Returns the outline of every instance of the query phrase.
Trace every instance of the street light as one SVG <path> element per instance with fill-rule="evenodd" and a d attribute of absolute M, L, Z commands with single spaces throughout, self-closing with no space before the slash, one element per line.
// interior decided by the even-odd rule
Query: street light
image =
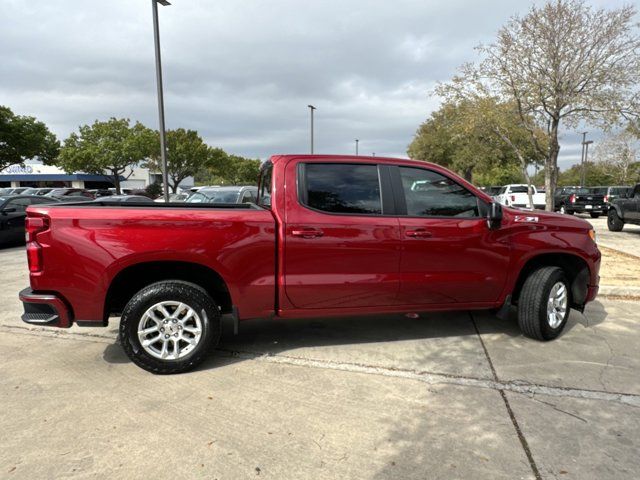
<path fill-rule="evenodd" d="M 586 175 L 586 166 L 588 158 L 588 151 L 589 145 L 595 143 L 591 140 L 584 142 L 584 164 L 582 170 L 582 182 L 581 187 L 585 187 Z"/>
<path fill-rule="evenodd" d="M 582 140 L 581 164 L 581 187 L 584 187 L 585 179 L 585 150 L 586 134 L 589 132 L 582 132 L 583 139 Z"/>
<path fill-rule="evenodd" d="M 313 154 L 314 152 L 314 111 L 317 108 L 312 105 L 307 105 L 310 110 L 310 153 Z"/>
<path fill-rule="evenodd" d="M 163 90 L 162 79 L 161 58 L 158 13 L 158 3 L 164 6 L 168 6 L 171 4 L 166 0 L 152 0 L 155 52 L 156 73 L 157 83 L 157 90 L 159 117 L 159 124 L 162 170 L 164 193 L 164 199 L 165 203 L 169 203 L 169 192 L 167 158 L 167 152 L 164 111 Z"/>
<path fill-rule="evenodd" d="M 356 156 L 358 156 L 359 152 L 358 146 L 359 142 L 359 139 L 355 139 L 355 148 Z"/>

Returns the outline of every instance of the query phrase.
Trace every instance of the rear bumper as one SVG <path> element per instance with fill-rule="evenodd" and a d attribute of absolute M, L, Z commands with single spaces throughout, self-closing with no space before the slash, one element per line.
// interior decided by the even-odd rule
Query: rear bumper
<path fill-rule="evenodd" d="M 571 205 L 566 207 L 566 211 L 571 211 L 577 213 L 604 213 L 607 211 L 607 207 L 604 205 L 593 205 L 592 208 L 586 208 L 586 205 Z"/>
<path fill-rule="evenodd" d="M 34 325 L 67 328 L 71 327 L 73 320 L 73 316 L 71 311 L 64 301 L 59 297 L 51 293 L 36 293 L 30 288 L 26 288 L 19 293 L 19 299 L 23 303 L 24 313 L 21 318 L 24 322 Z"/>

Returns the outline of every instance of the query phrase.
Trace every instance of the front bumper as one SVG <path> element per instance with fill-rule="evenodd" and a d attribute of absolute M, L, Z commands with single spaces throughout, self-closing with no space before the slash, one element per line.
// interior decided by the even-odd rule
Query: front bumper
<path fill-rule="evenodd" d="M 33 325 L 67 328 L 71 327 L 73 320 L 73 316 L 72 312 L 65 302 L 55 294 L 49 293 L 36 293 L 30 288 L 26 288 L 19 293 L 19 299 L 23 303 L 24 313 L 21 317 L 24 322 Z"/>

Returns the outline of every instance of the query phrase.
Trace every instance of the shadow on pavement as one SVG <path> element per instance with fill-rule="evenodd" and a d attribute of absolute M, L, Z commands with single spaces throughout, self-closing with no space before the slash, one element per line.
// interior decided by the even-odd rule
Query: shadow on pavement
<path fill-rule="evenodd" d="M 394 342 L 399 345 L 387 345 L 380 355 L 386 357 L 397 355 L 419 362 L 421 358 L 437 356 L 440 363 L 459 362 L 462 354 L 477 354 L 477 347 L 475 322 L 482 334 L 502 334 L 513 338 L 522 337 L 523 341 L 531 341 L 523 337 L 517 323 L 517 313 L 514 307 L 507 320 L 500 320 L 492 311 L 470 312 L 443 312 L 422 314 L 416 320 L 402 315 L 387 315 L 317 319 L 266 319 L 241 322 L 238 336 L 233 335 L 233 327 L 230 318 L 223 318 L 223 332 L 217 351 L 237 352 L 255 355 L 275 355 L 302 348 L 373 344 Z M 600 324 L 606 319 L 607 313 L 601 302 L 594 302 L 588 313 L 588 317 L 576 310 L 572 310 L 563 334 L 564 336 L 579 324 L 587 328 Z M 129 361 L 119 344 L 115 343 L 106 348 L 103 357 L 109 363 L 125 363 Z M 213 355 L 196 370 L 204 370 L 220 366 L 222 358 Z M 417 340 L 439 340 L 431 343 L 414 342 Z M 243 358 L 232 357 L 238 362 Z"/>

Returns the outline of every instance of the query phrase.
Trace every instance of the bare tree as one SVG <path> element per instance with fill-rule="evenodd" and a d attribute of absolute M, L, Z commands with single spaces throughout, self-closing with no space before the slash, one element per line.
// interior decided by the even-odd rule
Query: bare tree
<path fill-rule="evenodd" d="M 533 6 L 524 17 L 514 17 L 500 30 L 494 43 L 477 47 L 483 58 L 477 65 L 464 65 L 457 79 L 483 85 L 492 94 L 515 104 L 521 123 L 531 133 L 531 139 L 539 153 L 545 156 L 546 209 L 553 210 L 553 199 L 558 176 L 557 160 L 560 149 L 558 138 L 561 126 L 573 127 L 582 122 L 604 128 L 608 128 L 624 119 L 637 119 L 640 115 L 640 38 L 637 24 L 633 20 L 636 10 L 632 5 L 613 10 L 593 9 L 581 0 L 553 0 L 541 6 Z M 546 146 L 539 143 L 535 130 L 541 127 L 547 131 L 550 140 Z"/>
<path fill-rule="evenodd" d="M 640 181 L 640 160 L 639 143 L 629 129 L 628 129 L 617 134 L 610 136 L 602 141 L 595 150 L 595 160 L 601 167 L 604 174 L 611 178 L 613 183 L 621 185 L 628 185 Z"/>

